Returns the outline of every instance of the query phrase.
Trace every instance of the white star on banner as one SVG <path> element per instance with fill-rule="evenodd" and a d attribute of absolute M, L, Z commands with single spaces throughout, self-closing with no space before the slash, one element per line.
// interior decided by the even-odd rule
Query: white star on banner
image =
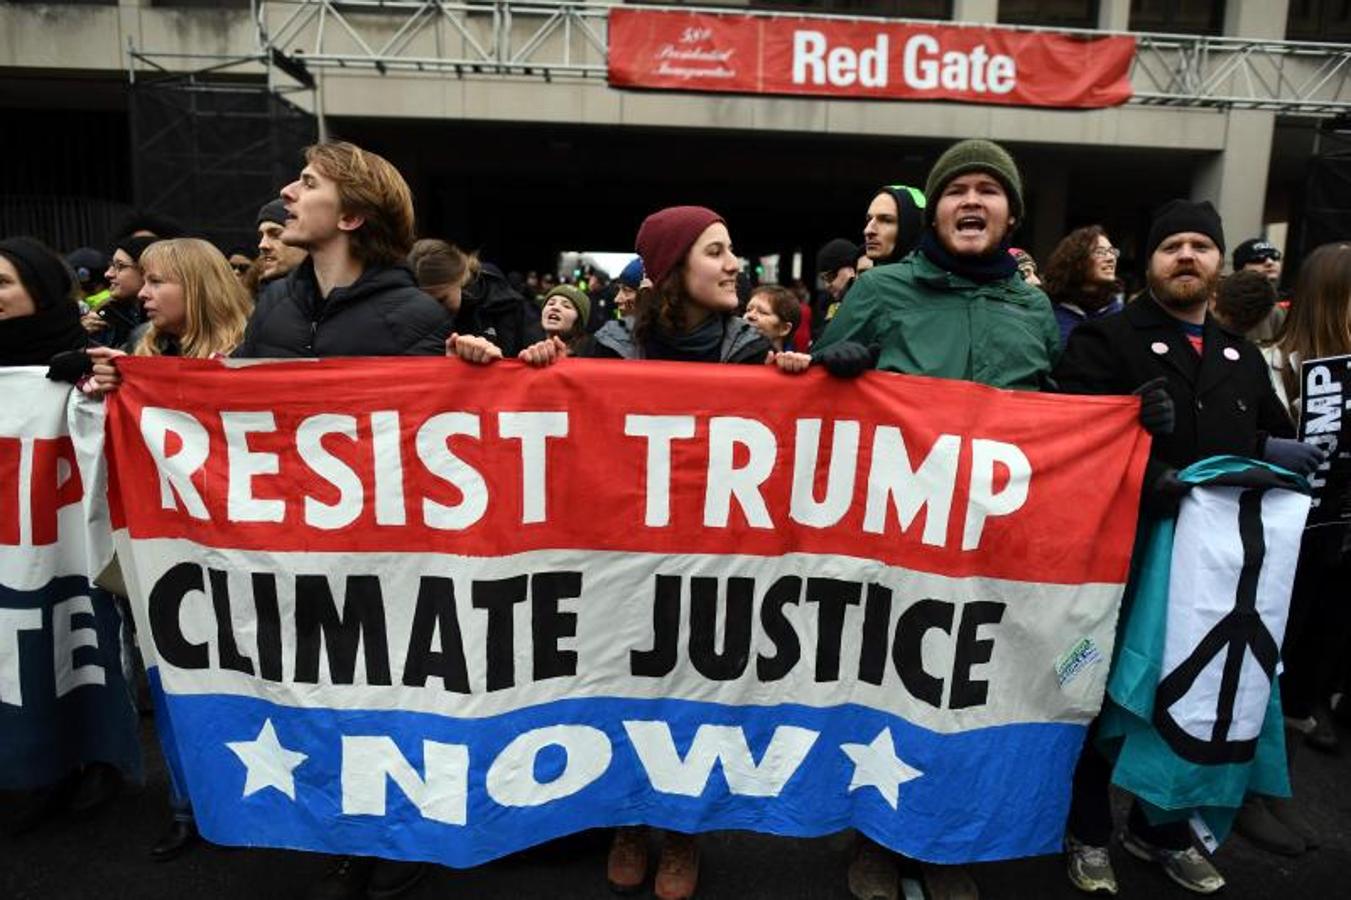
<path fill-rule="evenodd" d="M 248 797 L 267 787 L 275 788 L 294 801 L 295 793 L 293 774 L 294 769 L 307 759 L 307 755 L 284 747 L 279 742 L 273 725 L 269 717 L 265 722 L 255 740 L 227 742 L 226 746 L 236 755 L 245 766 L 247 771 L 242 797 Z"/>
<path fill-rule="evenodd" d="M 920 777 L 923 773 L 905 763 L 897 757 L 892 736 L 889 727 L 879 732 L 870 744 L 841 743 L 841 750 L 854 762 L 855 768 L 848 791 L 852 792 L 860 787 L 871 786 L 877 789 L 893 810 L 898 808 L 898 789 L 900 784 Z"/>

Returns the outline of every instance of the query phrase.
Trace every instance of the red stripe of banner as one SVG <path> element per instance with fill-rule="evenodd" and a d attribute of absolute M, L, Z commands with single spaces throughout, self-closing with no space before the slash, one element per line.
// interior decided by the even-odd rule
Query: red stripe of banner
<path fill-rule="evenodd" d="M 680 553 L 845 554 L 931 572 L 1062 583 L 1125 581 L 1149 437 L 1136 425 L 1136 402 L 1131 399 L 1064 397 L 1001 391 L 969 383 L 875 373 L 847 382 L 816 371 L 795 378 L 764 367 L 568 360 L 542 372 L 513 361 L 480 368 L 454 360 L 364 359 L 272 364 L 230 369 L 216 362 L 139 358 L 123 360 L 124 384 L 110 399 L 108 425 L 115 486 L 114 515 L 137 537 L 183 537 L 213 546 L 300 551 L 424 551 L 495 556 L 547 547 Z M 923 535 L 930 508 L 919 511 L 904 531 L 891 507 L 880 535 L 864 528 L 869 478 L 877 429 L 899 429 L 913 470 L 920 467 L 937 441 L 959 448 L 948 528 Z M 750 419 L 772 432 L 777 450 L 761 491 L 771 527 L 754 527 L 734 497 L 726 525 L 705 525 L 712 416 Z M 814 496 L 824 500 L 834 431 L 839 422 L 857 422 L 860 436 L 852 496 L 837 525 L 821 528 L 798 524 L 789 515 L 798 421 L 822 419 Z M 1026 501 L 1014 512 L 987 518 L 977 549 L 962 549 L 976 439 L 1015 445 L 1032 467 Z M 424 500 L 454 508 L 465 496 L 437 473 L 446 457 L 436 448 L 425 465 L 418 453 L 418 430 L 444 412 L 478 423 L 480 437 L 450 436 L 449 450 L 482 475 L 489 496 L 481 518 L 458 531 L 428 526 Z M 174 493 L 164 509 L 159 473 L 139 429 L 147 407 L 177 411 L 198 425 L 168 433 L 164 454 L 189 453 L 196 429 L 206 434 L 206 461 L 191 479 L 209 519 L 193 518 Z M 297 448 L 300 423 L 320 414 L 354 417 L 355 437 L 330 433 L 319 444 L 359 478 L 363 498 L 342 509 L 352 523 L 328 530 L 307 522 L 307 503 L 338 506 L 340 476 L 320 476 Z M 527 523 L 521 440 L 502 437 L 499 412 L 567 412 L 568 436 L 548 439 L 545 466 L 544 521 Z M 648 440 L 624 434 L 629 415 L 693 417 L 694 438 L 671 442 L 669 525 L 646 525 Z M 376 475 L 372 414 L 398 417 L 402 492 L 394 491 L 393 466 Z M 230 469 L 258 500 L 275 502 L 281 522 L 230 521 Z M 246 433 L 231 457 L 222 423 L 237 413 L 271 413 L 277 430 Z M 1005 490 L 1010 470 L 1000 463 L 986 492 Z M 734 468 L 754 461 L 747 446 L 731 445 Z M 385 524 L 377 523 L 376 481 L 385 486 Z M 390 524 L 390 508 L 402 512 L 404 524 Z"/>
<path fill-rule="evenodd" d="M 1129 74 L 1136 39 L 1128 36 L 1079 37 L 1063 34 L 968 26 L 690 13 L 615 8 L 609 14 L 608 80 L 613 86 L 709 92 L 788 94 L 866 99 L 935 100 L 1061 108 L 1099 108 L 1123 104 L 1133 95 Z"/>

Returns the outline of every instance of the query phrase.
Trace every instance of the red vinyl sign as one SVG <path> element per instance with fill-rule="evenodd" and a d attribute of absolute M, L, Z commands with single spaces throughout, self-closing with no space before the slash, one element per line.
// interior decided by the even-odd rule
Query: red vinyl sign
<path fill-rule="evenodd" d="M 612 86 L 712 92 L 825 96 L 865 99 L 941 100 L 1059 108 L 1101 108 L 1125 103 L 1132 95 L 1129 71 L 1136 45 L 1132 37 L 1108 36 L 1086 39 L 1070 35 L 986 27 L 672 12 L 615 8 L 609 15 L 609 81 Z"/>

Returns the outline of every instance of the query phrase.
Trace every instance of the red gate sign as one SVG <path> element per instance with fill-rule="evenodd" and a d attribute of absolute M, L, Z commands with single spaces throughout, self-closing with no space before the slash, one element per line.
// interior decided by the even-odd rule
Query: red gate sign
<path fill-rule="evenodd" d="M 609 14 L 609 83 L 613 86 L 709 92 L 827 96 L 866 99 L 936 100 L 1061 108 L 1099 108 L 1122 104 L 1133 95 L 1128 71 L 1135 51 L 1135 38 L 1123 36 L 1084 38 L 1063 34 L 953 25 L 690 13 L 615 8 Z"/>

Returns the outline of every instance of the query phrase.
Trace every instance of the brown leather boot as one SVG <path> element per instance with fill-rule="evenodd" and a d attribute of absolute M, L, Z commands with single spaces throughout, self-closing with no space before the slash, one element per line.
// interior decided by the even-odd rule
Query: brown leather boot
<path fill-rule="evenodd" d="M 654 894 L 658 900 L 692 900 L 697 884 L 699 868 L 699 851 L 696 836 L 667 831 L 659 860 L 654 887 Z"/>
<path fill-rule="evenodd" d="M 607 880 L 612 891 L 621 894 L 631 894 L 640 890 L 645 883 L 648 865 L 648 831 L 642 825 L 616 828 L 607 859 Z"/>

